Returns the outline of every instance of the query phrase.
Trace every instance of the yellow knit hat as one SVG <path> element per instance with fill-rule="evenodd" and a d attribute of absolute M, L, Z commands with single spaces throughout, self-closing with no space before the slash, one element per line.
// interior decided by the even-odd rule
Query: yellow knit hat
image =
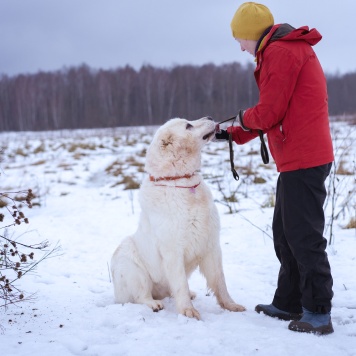
<path fill-rule="evenodd" d="M 232 33 L 234 38 L 249 40 L 258 40 L 266 29 L 274 24 L 274 19 L 272 14 L 268 8 L 264 5 L 253 2 L 245 2 L 238 8 L 232 20 L 231 25 Z"/>

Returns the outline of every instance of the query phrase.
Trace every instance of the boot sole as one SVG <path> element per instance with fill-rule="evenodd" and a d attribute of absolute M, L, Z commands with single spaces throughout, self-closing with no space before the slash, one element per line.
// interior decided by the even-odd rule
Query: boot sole
<path fill-rule="evenodd" d="M 325 335 L 333 333 L 334 331 L 331 321 L 328 325 L 324 325 L 319 327 L 314 327 L 310 324 L 305 322 L 293 321 L 289 324 L 288 328 L 293 331 L 307 333 L 311 333 L 319 335 Z"/>

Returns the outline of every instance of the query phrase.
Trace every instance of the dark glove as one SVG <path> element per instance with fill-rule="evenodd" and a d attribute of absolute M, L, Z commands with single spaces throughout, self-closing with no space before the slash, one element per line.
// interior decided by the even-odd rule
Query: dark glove
<path fill-rule="evenodd" d="M 214 141 L 228 141 L 229 139 L 229 135 L 227 131 L 225 130 L 220 130 L 220 131 L 215 133 L 215 137 Z"/>

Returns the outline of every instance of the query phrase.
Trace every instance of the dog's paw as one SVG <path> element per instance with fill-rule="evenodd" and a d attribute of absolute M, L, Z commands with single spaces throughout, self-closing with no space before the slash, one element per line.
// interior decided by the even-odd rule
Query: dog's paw
<path fill-rule="evenodd" d="M 198 320 L 202 320 L 201 319 L 199 312 L 196 309 L 192 307 L 193 308 L 186 308 L 180 313 L 187 317 L 192 318 L 194 318 Z"/>
<path fill-rule="evenodd" d="M 163 305 L 162 301 L 158 300 L 152 300 L 147 302 L 146 301 L 146 305 L 152 309 L 154 311 L 152 312 L 157 312 L 163 309 L 164 309 L 164 305 Z"/>
<path fill-rule="evenodd" d="M 222 305 L 223 308 L 229 310 L 229 311 L 238 312 L 242 312 L 246 310 L 247 309 L 243 306 L 235 303 L 224 303 L 226 304 Z"/>

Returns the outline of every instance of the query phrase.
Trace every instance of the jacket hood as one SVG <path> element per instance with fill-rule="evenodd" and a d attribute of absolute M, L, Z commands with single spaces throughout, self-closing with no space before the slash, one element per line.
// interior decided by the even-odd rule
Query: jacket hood
<path fill-rule="evenodd" d="M 267 36 L 265 43 L 271 42 L 279 40 L 286 41 L 296 41 L 302 40 L 308 43 L 313 46 L 319 42 L 322 38 L 321 34 L 314 28 L 309 30 L 309 26 L 304 26 L 296 29 L 288 24 L 280 24 L 272 27 L 271 31 Z"/>

